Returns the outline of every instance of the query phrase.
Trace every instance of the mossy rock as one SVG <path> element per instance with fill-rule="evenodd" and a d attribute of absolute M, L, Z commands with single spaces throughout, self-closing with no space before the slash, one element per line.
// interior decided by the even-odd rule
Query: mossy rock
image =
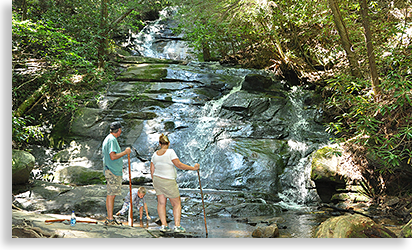
<path fill-rule="evenodd" d="M 397 238 L 393 232 L 379 224 L 375 223 L 372 219 L 358 214 L 351 215 L 347 215 L 335 217 L 330 218 L 322 223 L 316 230 L 315 235 L 316 238 Z"/>
<path fill-rule="evenodd" d="M 323 147 L 313 153 L 312 157 L 311 174 L 311 179 L 314 181 L 332 182 L 339 183 L 345 183 L 344 178 L 340 175 L 338 173 L 339 158 L 333 153 L 337 150 L 331 147 Z"/>
<path fill-rule="evenodd" d="M 105 177 L 103 173 L 103 171 L 100 171 L 94 170 L 79 166 L 72 166 L 59 170 L 55 173 L 55 180 L 56 180 L 63 183 L 68 183 L 78 185 L 102 184 L 105 184 Z"/>
<path fill-rule="evenodd" d="M 161 80 L 167 76 L 167 69 L 168 65 L 166 64 L 136 64 L 128 67 L 127 71 L 123 72 L 118 78 L 119 81 L 123 81 L 144 80 Z"/>
<path fill-rule="evenodd" d="M 31 172 L 34 167 L 35 161 L 35 157 L 31 154 L 25 151 L 19 150 L 12 150 L 12 184 L 23 184 L 29 181 L 30 175 Z"/>

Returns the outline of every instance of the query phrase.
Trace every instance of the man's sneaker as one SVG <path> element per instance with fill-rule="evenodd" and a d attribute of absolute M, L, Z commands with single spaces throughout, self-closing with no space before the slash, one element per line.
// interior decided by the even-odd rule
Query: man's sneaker
<path fill-rule="evenodd" d="M 122 226 L 123 224 L 118 222 L 118 220 L 117 222 L 115 218 L 112 220 L 106 219 L 105 224 L 106 226 L 110 226 L 114 225 L 118 226 Z"/>
<path fill-rule="evenodd" d="M 171 231 L 169 230 L 171 229 L 167 226 L 162 225 L 160 228 L 160 231 L 165 232 Z"/>
<path fill-rule="evenodd" d="M 175 225 L 174 230 L 174 232 L 178 232 L 183 233 L 186 231 L 182 226 L 178 226 L 177 228 Z"/>

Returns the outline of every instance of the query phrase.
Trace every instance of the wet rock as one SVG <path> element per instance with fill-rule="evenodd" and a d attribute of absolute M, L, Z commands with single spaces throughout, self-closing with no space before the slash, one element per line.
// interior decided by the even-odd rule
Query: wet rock
<path fill-rule="evenodd" d="M 271 204 L 259 203 L 244 203 L 237 205 L 223 208 L 227 211 L 227 212 L 233 216 L 256 216 L 271 215 L 275 215 L 280 213 L 281 212 L 281 208 Z"/>
<path fill-rule="evenodd" d="M 276 90 L 284 90 L 286 89 L 282 82 L 278 81 L 273 81 L 272 78 L 265 76 L 257 74 L 250 74 L 246 76 L 242 84 L 242 89 L 248 91 L 267 91 L 271 89 Z"/>
<path fill-rule="evenodd" d="M 156 80 L 161 80 L 167 76 L 167 70 L 168 64 L 137 64 L 135 65 L 130 65 L 127 69 L 127 71 L 123 72 L 117 79 L 120 81 L 130 81 L 143 80 L 147 81 Z"/>
<path fill-rule="evenodd" d="M 250 93 L 242 90 L 236 92 L 232 94 L 227 97 L 222 105 L 222 108 L 233 112 L 247 119 L 260 121 L 267 121 L 271 120 L 282 107 L 286 105 L 287 102 L 283 96 L 277 96 L 267 97 L 260 94 L 256 94 Z"/>
<path fill-rule="evenodd" d="M 272 79 L 264 76 L 255 74 L 251 74 L 246 76 L 244 81 L 242 84 L 242 89 L 243 89 L 247 91 L 263 91 L 271 86 L 273 83 Z"/>
<path fill-rule="evenodd" d="M 392 231 L 378 224 L 371 219 L 367 217 L 356 214 L 352 215 L 347 215 L 335 217 L 330 218 L 325 221 L 317 228 L 315 233 L 315 237 L 320 238 L 398 238 Z"/>
<path fill-rule="evenodd" d="M 222 108 L 239 112 L 246 110 L 249 106 L 252 101 L 252 100 L 257 99 L 261 96 L 257 94 L 255 94 L 249 93 L 245 91 L 237 91 L 226 98 L 222 106 Z"/>
<path fill-rule="evenodd" d="M 35 157 L 31 154 L 25 151 L 17 150 L 12 150 L 12 184 L 14 185 L 27 183 L 30 177 L 30 174 L 34 167 L 35 161 Z"/>
<path fill-rule="evenodd" d="M 279 230 L 276 224 L 271 224 L 273 225 L 265 226 L 261 226 L 255 229 L 252 234 L 252 237 L 257 238 L 275 238 L 279 237 Z"/>

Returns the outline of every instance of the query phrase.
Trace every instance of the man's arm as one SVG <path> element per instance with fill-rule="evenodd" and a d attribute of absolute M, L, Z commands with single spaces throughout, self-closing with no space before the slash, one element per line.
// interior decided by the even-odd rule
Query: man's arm
<path fill-rule="evenodd" d="M 126 155 L 131 153 L 131 149 L 129 147 L 127 148 L 122 152 L 118 153 L 112 152 L 110 154 L 110 159 L 112 160 L 116 160 Z"/>

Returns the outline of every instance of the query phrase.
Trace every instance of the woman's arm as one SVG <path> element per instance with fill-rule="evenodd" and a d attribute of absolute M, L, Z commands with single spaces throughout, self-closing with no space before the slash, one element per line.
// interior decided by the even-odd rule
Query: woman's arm
<path fill-rule="evenodd" d="M 198 170 L 200 165 L 197 162 L 194 166 L 194 167 L 188 165 L 183 163 L 177 158 L 172 160 L 173 164 L 178 168 L 184 170 Z"/>
<path fill-rule="evenodd" d="M 153 162 L 150 163 L 150 168 L 151 178 L 153 179 L 154 170 L 155 170 Z"/>

